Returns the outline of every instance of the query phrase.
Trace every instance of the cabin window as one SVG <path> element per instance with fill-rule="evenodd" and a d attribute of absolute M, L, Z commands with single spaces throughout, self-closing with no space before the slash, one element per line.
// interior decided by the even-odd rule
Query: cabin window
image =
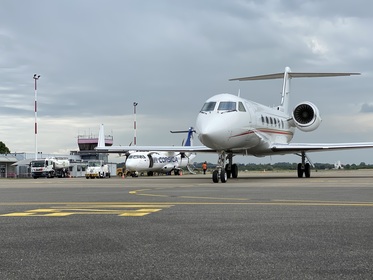
<path fill-rule="evenodd" d="M 238 110 L 242 112 L 246 112 L 246 110 L 242 102 L 239 102 L 238 105 Z"/>
<path fill-rule="evenodd" d="M 223 101 L 221 102 L 220 102 L 218 107 L 218 111 L 235 111 L 236 109 L 236 104 L 235 102 L 227 101 Z"/>
<path fill-rule="evenodd" d="M 269 121 L 267 115 L 266 118 L 266 123 L 269 124 Z"/>
<path fill-rule="evenodd" d="M 216 102 L 206 102 L 203 106 L 201 110 L 201 112 L 206 112 L 213 111 L 215 108 Z"/>
<path fill-rule="evenodd" d="M 127 158 L 132 159 L 145 159 L 145 156 L 143 155 L 138 155 L 134 154 L 136 155 L 131 155 Z"/>
<path fill-rule="evenodd" d="M 270 123 L 272 126 L 273 122 L 272 117 L 270 117 Z"/>
<path fill-rule="evenodd" d="M 263 125 L 265 121 L 263 115 L 261 115 L 261 120 Z"/>

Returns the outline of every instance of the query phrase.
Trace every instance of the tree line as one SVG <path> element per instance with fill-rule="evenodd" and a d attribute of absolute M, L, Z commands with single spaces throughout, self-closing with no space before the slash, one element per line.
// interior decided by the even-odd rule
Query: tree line
<path fill-rule="evenodd" d="M 261 171 L 265 170 L 269 171 L 280 170 L 297 170 L 298 163 L 280 162 L 276 163 L 258 164 L 253 163 L 243 164 L 241 163 L 237 163 L 238 169 L 241 171 L 249 170 L 247 171 Z M 373 169 L 373 164 L 366 164 L 364 161 L 359 164 L 348 164 L 342 165 L 343 169 L 349 170 L 362 169 Z M 314 169 L 319 170 L 323 170 L 334 169 L 336 165 L 328 163 L 314 163 Z M 9 148 L 0 140 L 0 154 L 10 154 Z M 203 162 L 195 162 L 194 165 L 197 168 L 202 168 Z M 215 168 L 217 164 L 210 163 L 207 163 L 208 168 Z M 125 163 L 120 163 L 118 166 L 119 167 Z"/>

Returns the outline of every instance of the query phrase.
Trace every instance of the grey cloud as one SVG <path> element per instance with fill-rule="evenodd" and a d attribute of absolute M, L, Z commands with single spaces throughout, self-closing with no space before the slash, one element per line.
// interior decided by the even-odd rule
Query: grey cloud
<path fill-rule="evenodd" d="M 1 110 L 11 117 L 20 114 L 33 119 L 33 73 L 42 75 L 38 83 L 38 99 L 40 118 L 47 116 L 65 118 L 85 116 L 99 117 L 132 115 L 132 101 L 139 102 L 138 113 L 163 118 L 172 118 L 176 124 L 191 126 L 205 99 L 220 92 L 236 93 L 241 88 L 241 96 L 269 105 L 275 105 L 280 101 L 281 81 L 232 83 L 229 78 L 283 71 L 285 66 L 289 66 L 295 71 L 349 71 L 364 72 L 361 77 L 345 78 L 330 80 L 296 80 L 292 85 L 294 106 L 297 101 L 310 100 L 319 106 L 323 115 L 337 113 L 352 102 L 370 104 L 372 87 L 370 74 L 373 57 L 373 43 L 369 29 L 373 21 L 368 11 L 373 10 L 370 1 L 345 2 L 337 1 L 242 1 L 238 0 L 198 1 L 121 1 L 113 0 L 106 3 L 99 1 L 78 0 L 54 1 L 43 0 L 34 2 L 22 1 L 22 9 L 13 1 L 4 1 L 0 14 L 0 93 L 3 102 Z M 309 135 L 306 140 L 321 137 Z M 154 136 L 159 131 L 151 131 Z"/>
<path fill-rule="evenodd" d="M 363 113 L 373 113 L 373 104 L 367 103 L 363 103 L 365 104 L 362 104 L 360 112 Z"/>

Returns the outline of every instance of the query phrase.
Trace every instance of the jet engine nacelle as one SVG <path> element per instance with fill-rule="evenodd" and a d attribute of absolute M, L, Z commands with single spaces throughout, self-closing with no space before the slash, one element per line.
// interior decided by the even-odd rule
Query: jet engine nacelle
<path fill-rule="evenodd" d="M 299 104 L 295 107 L 295 108 L 292 113 L 292 118 L 296 127 L 302 131 L 307 132 L 312 131 L 319 127 L 319 124 L 320 126 L 322 120 L 320 116 L 318 108 L 312 103 L 310 102 L 304 102 Z"/>

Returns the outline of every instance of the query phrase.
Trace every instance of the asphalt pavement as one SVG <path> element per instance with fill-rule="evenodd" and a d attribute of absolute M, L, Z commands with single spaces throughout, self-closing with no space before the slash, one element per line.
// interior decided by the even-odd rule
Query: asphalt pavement
<path fill-rule="evenodd" d="M 240 173 L 238 179 L 232 179 L 225 183 L 212 184 L 211 175 L 157 176 L 153 177 L 92 179 L 78 178 L 32 179 L 0 179 L 0 279 L 373 279 L 373 171 L 335 171 L 312 172 L 311 178 L 296 178 L 295 172 L 254 172 Z"/>

